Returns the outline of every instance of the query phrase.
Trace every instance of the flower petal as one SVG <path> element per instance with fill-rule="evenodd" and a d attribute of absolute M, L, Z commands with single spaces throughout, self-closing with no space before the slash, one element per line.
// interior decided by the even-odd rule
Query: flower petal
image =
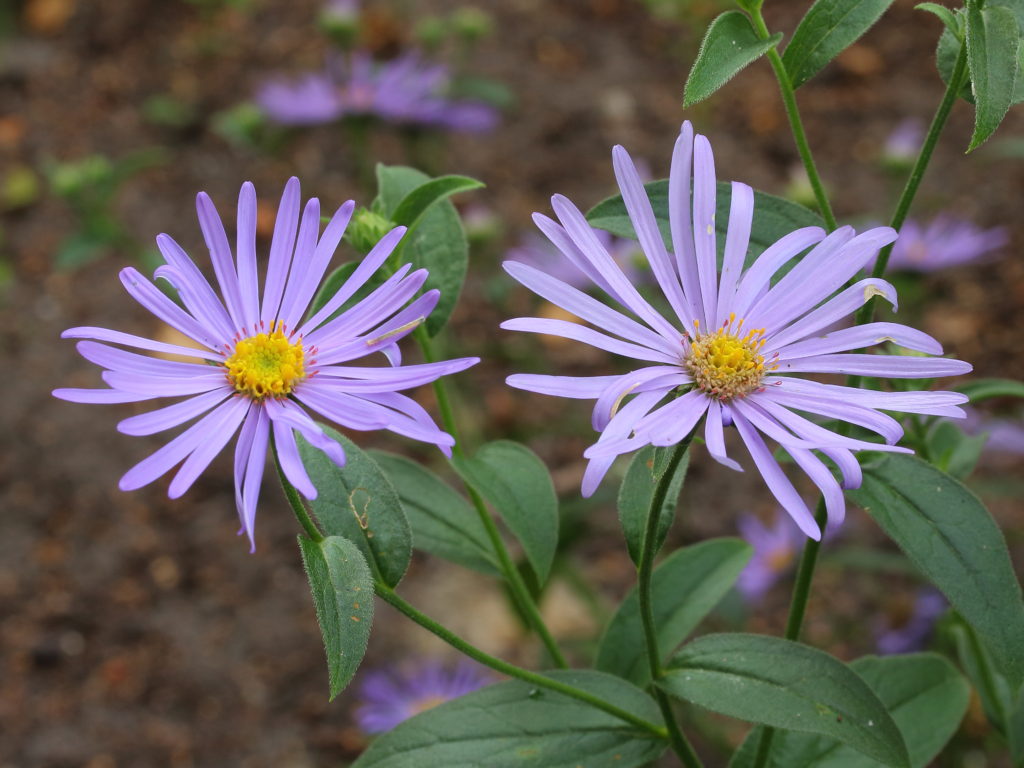
<path fill-rule="evenodd" d="M 277 317 L 293 254 L 298 226 L 301 200 L 301 187 L 297 177 L 292 176 L 285 185 L 278 208 L 271 242 L 269 259 L 260 316 L 261 327 L 268 328 Z"/>
<path fill-rule="evenodd" d="M 729 319 L 729 313 L 741 274 L 749 245 L 754 211 L 754 192 L 748 185 L 737 182 L 732 182 L 730 213 L 718 293 L 717 315 L 715 321 L 715 327 L 719 327 Z"/>
<path fill-rule="evenodd" d="M 943 351 L 941 344 L 929 335 L 904 325 L 885 322 L 876 322 L 833 331 L 822 336 L 797 342 L 779 349 L 778 360 L 789 360 L 863 348 L 888 341 L 908 349 L 935 355 L 941 355 Z"/>
<path fill-rule="evenodd" d="M 281 420 L 272 420 L 274 444 L 274 449 L 282 471 L 287 479 L 306 499 L 313 500 L 317 498 L 317 491 L 304 467 L 295 439 L 292 428 Z"/>
<path fill-rule="evenodd" d="M 200 191 L 197 196 L 197 212 L 201 228 L 228 313 L 232 320 L 234 329 L 240 332 L 244 326 L 244 317 L 239 286 L 231 251 L 223 225 L 214 205 L 208 194 Z"/>
<path fill-rule="evenodd" d="M 727 456 L 724 438 L 721 403 L 717 400 L 711 398 L 705 425 L 705 441 L 709 454 L 718 462 L 736 471 L 743 472 L 741 465 L 736 461 Z"/>
<path fill-rule="evenodd" d="M 240 397 L 228 402 L 228 407 L 220 409 L 221 415 L 216 421 L 210 424 L 206 437 L 185 460 L 169 485 L 168 494 L 169 498 L 178 498 L 186 492 L 200 475 L 220 452 L 235 433 L 251 406 L 252 402 Z"/>
<path fill-rule="evenodd" d="M 156 341 L 135 335 L 112 330 L 95 327 L 76 327 L 63 331 L 60 338 L 81 339 L 90 339 L 120 344 L 161 353 L 195 357 L 219 362 L 224 360 L 224 355 L 220 353 L 198 348 L 188 347 Z"/>
<path fill-rule="evenodd" d="M 771 278 L 783 265 L 808 248 L 820 243 L 826 236 L 825 231 L 818 227 L 806 227 L 794 231 L 781 238 L 765 250 L 742 276 L 731 304 L 728 309 L 739 317 L 745 318 L 751 306 L 769 287 Z"/>
<path fill-rule="evenodd" d="M 139 303 L 157 317 L 189 337 L 215 351 L 222 351 L 223 345 L 215 331 L 202 326 L 195 318 L 184 311 L 134 268 L 128 267 L 120 272 L 121 281 L 130 295 Z"/>
<path fill-rule="evenodd" d="M 238 271 L 238 279 L 243 317 L 246 333 L 254 333 L 258 331 L 259 305 L 258 279 L 256 263 L 256 210 L 257 206 L 255 188 L 251 182 L 247 181 L 240 188 L 237 210 L 236 244 Z"/>
<path fill-rule="evenodd" d="M 701 301 L 700 279 L 697 270 L 697 262 L 691 225 L 691 184 L 694 132 L 690 122 L 685 120 L 675 144 L 671 161 L 669 184 L 669 215 L 674 255 L 689 313 L 683 322 L 684 328 L 690 330 L 695 319 L 708 326 Z"/>
<path fill-rule="evenodd" d="M 835 373 L 847 375 L 859 375 L 895 378 L 935 378 L 965 374 L 974 369 L 970 364 L 959 360 L 943 358 L 929 358 L 895 355 L 857 354 L 832 354 L 811 357 L 790 361 L 784 361 L 779 364 L 777 372 L 792 372 Z"/>
<path fill-rule="evenodd" d="M 577 323 L 559 319 L 541 318 L 514 318 L 501 323 L 500 327 L 504 330 L 526 332 L 549 335 L 578 341 L 593 347 L 637 360 L 679 365 L 682 355 L 671 355 L 636 344 L 619 340 Z"/>
<path fill-rule="evenodd" d="M 594 376 L 580 377 L 537 374 L 514 374 L 506 377 L 506 384 L 512 387 L 541 394 L 578 399 L 596 399 L 609 385 L 618 380 L 621 376 Z"/>
<path fill-rule="evenodd" d="M 180 425 L 206 412 L 231 395 L 233 390 L 226 386 L 155 410 L 124 419 L 117 426 L 118 431 L 126 435 L 141 436 L 154 434 Z"/>

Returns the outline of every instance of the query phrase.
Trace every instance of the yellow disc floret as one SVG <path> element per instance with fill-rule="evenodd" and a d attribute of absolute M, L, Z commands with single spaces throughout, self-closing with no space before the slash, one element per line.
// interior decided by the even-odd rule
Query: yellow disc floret
<path fill-rule="evenodd" d="M 737 322 L 734 315 L 730 315 L 729 320 L 713 333 L 699 333 L 699 325 L 695 323 L 696 332 L 691 340 L 689 352 L 685 358 L 685 364 L 697 387 L 712 397 L 722 400 L 743 396 L 757 389 L 766 373 L 777 366 L 767 363 L 759 351 L 765 344 L 764 329 L 755 329 L 744 332 L 742 319 Z"/>
<path fill-rule="evenodd" d="M 233 354 L 224 362 L 229 380 L 237 392 L 258 400 L 268 397 L 280 398 L 290 394 L 297 383 L 307 376 L 304 369 L 304 351 L 301 341 L 291 342 L 279 322 L 270 333 L 260 333 L 237 342 Z"/>

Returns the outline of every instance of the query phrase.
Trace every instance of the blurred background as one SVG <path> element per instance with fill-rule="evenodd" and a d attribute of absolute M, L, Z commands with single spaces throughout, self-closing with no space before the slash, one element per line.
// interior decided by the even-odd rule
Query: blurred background
<path fill-rule="evenodd" d="M 206 257 L 193 206 L 197 191 L 208 191 L 232 230 L 237 189 L 252 179 L 260 197 L 261 254 L 266 252 L 280 190 L 292 174 L 331 211 L 349 197 L 370 204 L 377 161 L 477 177 L 487 188 L 456 199 L 472 247 L 469 280 L 441 343 L 448 355 L 480 355 L 485 362 L 452 380 L 466 445 L 503 437 L 525 441 L 548 462 L 562 501 L 564 543 L 552 582 L 541 597 L 544 614 L 576 663 L 589 664 L 601 627 L 636 578 L 617 527 L 614 473 L 594 500 L 579 499 L 583 449 L 593 440 L 587 405 L 510 390 L 502 381 L 511 371 L 603 373 L 619 363 L 580 345 L 496 331 L 502 318 L 547 311 L 499 270 L 508 251 L 543 262 L 552 256 L 533 235 L 530 219 L 558 191 L 586 209 L 615 191 L 609 149 L 623 143 L 652 179 L 665 177 L 678 125 L 686 117 L 713 140 L 719 179 L 738 178 L 759 189 L 811 203 L 769 65 L 759 61 L 707 102 L 683 113 L 681 89 L 707 23 L 726 5 L 720 0 L 565 0 L 316 2 L 312 0 L 4 0 L 0 5 L 0 319 L 4 394 L 0 405 L 0 766 L 119 768 L 133 766 L 343 766 L 365 747 L 370 729 L 357 713 L 373 692 L 364 678 L 329 704 L 323 651 L 295 540 L 298 529 L 278 490 L 268 480 L 257 519 L 257 552 L 237 537 L 230 460 L 222 456 L 182 500 L 167 500 L 165 480 L 131 494 L 117 491 L 119 476 L 164 440 L 121 436 L 114 428 L 135 406 L 80 406 L 51 398 L 53 387 L 99 385 L 98 372 L 58 336 L 68 326 L 97 325 L 160 338 L 167 331 L 123 293 L 116 270 L 131 263 L 150 273 L 158 262 L 153 237 L 166 231 L 203 263 Z M 973 113 L 962 103 L 956 107 L 914 208 L 916 228 L 899 264 L 900 319 L 924 328 L 983 377 L 1024 378 L 1020 319 L 1023 302 L 1024 117 L 1012 112 L 994 139 L 965 159 Z M 879 25 L 798 93 L 812 146 L 841 221 L 862 225 L 887 220 L 920 136 L 944 90 L 933 64 L 939 21 L 898 0 Z M 804 638 L 847 659 L 870 653 L 944 647 L 943 608 L 867 516 L 851 507 L 845 527 L 824 546 Z M 797 546 L 756 477 L 732 473 L 696 452 L 669 544 L 743 532 L 757 547 L 759 565 L 704 626 L 781 634 Z M 545 660 L 495 583 L 418 554 L 401 588 L 407 598 L 490 652 L 535 667 Z M 1017 402 L 994 400 L 973 415 L 970 429 L 991 435 L 969 480 L 1004 528 L 1019 573 L 1024 567 L 1024 433 Z M 416 674 L 417 664 L 448 664 L 447 649 L 381 603 L 364 667 Z M 1005 751 L 975 702 L 941 766 L 1003 766 Z M 714 767 L 743 736 L 746 726 L 693 710 L 705 733 L 697 747 Z M 390 448 L 444 471 L 439 456 L 416 444 L 354 434 L 361 445 Z M 792 31 L 806 4 L 768 1 L 764 12 L 773 30 Z M 643 282 L 645 269 L 627 245 L 620 254 Z"/>

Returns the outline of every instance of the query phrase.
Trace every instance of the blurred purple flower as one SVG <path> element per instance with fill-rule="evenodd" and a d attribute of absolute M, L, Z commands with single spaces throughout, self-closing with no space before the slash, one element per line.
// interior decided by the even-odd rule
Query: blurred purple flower
<path fill-rule="evenodd" d="M 557 248 L 546 238 L 532 232 L 526 235 L 519 245 L 508 250 L 506 254 L 507 259 L 523 263 L 545 272 L 575 288 L 585 290 L 593 285 L 589 277 L 572 262 L 565 258 Z M 619 238 L 603 230 L 594 230 L 595 237 L 607 251 L 629 281 L 636 286 L 648 282 L 650 273 L 642 269 L 641 265 L 644 260 L 643 253 L 636 241 L 626 238 Z"/>
<path fill-rule="evenodd" d="M 267 81 L 258 90 L 256 101 L 271 119 L 283 124 L 296 125 L 325 123 L 349 116 L 372 116 L 394 124 L 433 126 L 457 131 L 484 132 L 496 127 L 498 115 L 494 108 L 481 102 L 452 100 L 444 96 L 451 83 L 446 66 L 427 62 L 414 50 L 387 62 L 375 62 L 367 52 L 356 52 L 347 58 L 331 59 L 324 72 L 308 74 L 298 80 L 288 81 L 279 78 Z"/>
<path fill-rule="evenodd" d="M 902 166 L 908 165 L 914 162 L 923 142 L 924 134 L 924 125 L 919 118 L 906 118 L 900 122 L 887 138 L 883 147 L 882 159 L 890 164 Z"/>
<path fill-rule="evenodd" d="M 988 432 L 988 438 L 984 447 L 985 452 L 1020 455 L 1024 455 L 1024 425 L 1021 421 L 994 417 L 983 413 L 974 408 L 965 406 L 963 410 L 967 416 L 961 425 L 964 431 L 971 436 Z"/>
<path fill-rule="evenodd" d="M 390 730 L 402 722 L 426 710 L 479 689 L 493 682 L 489 674 L 464 659 L 451 668 L 438 662 L 428 661 L 403 669 L 382 669 L 364 673 L 359 690 L 361 701 L 355 714 L 360 727 L 365 733 L 378 733 Z"/>
<path fill-rule="evenodd" d="M 913 219 L 905 222 L 893 247 L 888 265 L 889 269 L 927 273 L 978 261 L 992 252 L 1004 247 L 1009 243 L 1008 231 L 1002 227 L 983 229 L 966 220 L 950 214 L 940 214 L 925 226 Z"/>
<path fill-rule="evenodd" d="M 749 603 L 755 602 L 767 592 L 781 576 L 790 571 L 805 540 L 804 535 L 788 516 L 780 512 L 776 512 L 773 524 L 769 528 L 756 516 L 746 513 L 739 518 L 738 525 L 741 535 L 754 548 L 753 556 L 737 580 L 737 588 Z"/>
<path fill-rule="evenodd" d="M 893 616 L 887 616 L 876 623 L 875 632 L 876 647 L 879 654 L 886 655 L 908 653 L 923 649 L 931 635 L 936 621 L 945 612 L 947 605 L 945 598 L 938 592 L 930 588 L 919 590 L 910 614 L 904 621 L 893 622 Z"/>

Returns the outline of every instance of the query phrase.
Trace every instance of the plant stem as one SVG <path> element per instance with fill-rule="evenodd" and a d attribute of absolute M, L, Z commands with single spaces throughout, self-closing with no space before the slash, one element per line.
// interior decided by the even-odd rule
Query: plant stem
<path fill-rule="evenodd" d="M 554 663 L 560 668 L 568 668 L 568 663 L 546 625 L 533 598 L 502 540 L 499 530 L 484 501 L 473 487 L 463 481 L 464 485 L 499 560 L 500 567 L 517 606 L 524 615 L 532 629 L 537 633 Z M 452 408 L 442 377 L 432 382 L 443 426 L 455 440 L 453 455 L 464 456 Z M 430 338 L 421 324 L 413 334 L 421 349 L 424 359 L 428 363 L 436 361 Z"/>
<path fill-rule="evenodd" d="M 784 637 L 788 640 L 798 641 L 805 613 L 811 585 L 819 553 L 821 542 L 809 538 L 805 544 L 794 585 Z M 767 728 L 763 731 L 752 768 L 764 768 L 770 753 L 776 729 Z M 815 519 L 823 536 L 827 519 L 827 514 L 824 499 L 820 499 L 816 508 Z"/>
<path fill-rule="evenodd" d="M 788 74 L 774 45 L 766 54 L 775 74 L 796 145 L 820 210 L 829 231 L 835 230 L 838 225 L 817 169 L 803 126 L 795 96 L 795 92 Z M 766 40 L 771 36 L 758 6 L 750 15 L 757 34 L 762 40 Z"/>
<path fill-rule="evenodd" d="M 470 658 L 508 676 L 575 698 L 662 739 L 668 739 L 669 735 L 666 729 L 637 716 L 587 691 L 517 666 L 486 653 L 419 611 L 386 585 L 377 580 L 375 586 L 376 594 L 406 616 Z"/>
<path fill-rule="evenodd" d="M 282 469 L 276 450 L 273 450 L 275 463 L 284 493 L 297 519 L 309 538 L 318 543 L 324 541 L 324 537 L 313 521 L 296 489 L 287 479 Z"/>
<path fill-rule="evenodd" d="M 670 701 L 666 693 L 657 686 L 657 680 L 662 676 L 661 657 L 659 649 L 651 599 L 651 584 L 654 558 L 658 549 L 657 534 L 663 507 L 675 472 L 692 439 L 692 435 L 675 446 L 664 471 L 656 484 L 648 513 L 640 560 L 638 566 L 638 596 L 649 668 L 653 684 L 652 689 L 666 724 L 673 749 L 687 768 L 700 768 L 702 763 L 680 728 L 672 710 Z"/>

